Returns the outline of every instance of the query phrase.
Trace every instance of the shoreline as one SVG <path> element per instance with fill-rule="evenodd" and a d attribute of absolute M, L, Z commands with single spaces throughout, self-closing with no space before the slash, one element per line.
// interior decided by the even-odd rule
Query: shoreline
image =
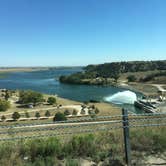
<path fill-rule="evenodd" d="M 20 72 L 29 72 L 34 71 L 47 70 L 50 68 L 48 67 L 0 67 L 0 75 L 1 73 L 5 73 Z"/>

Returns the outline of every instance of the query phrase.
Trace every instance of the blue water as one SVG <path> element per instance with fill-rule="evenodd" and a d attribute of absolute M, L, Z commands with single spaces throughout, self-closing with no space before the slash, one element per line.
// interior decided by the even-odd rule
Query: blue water
<path fill-rule="evenodd" d="M 107 86 L 102 86 L 82 85 L 76 85 L 62 84 L 58 81 L 60 75 L 67 75 L 83 70 L 80 68 L 72 68 L 68 69 L 58 69 L 41 71 L 25 72 L 19 72 L 9 73 L 6 78 L 1 78 L 0 81 L 0 88 L 13 89 L 20 89 L 25 90 L 29 89 L 49 94 L 56 94 L 61 97 L 70 99 L 78 101 L 84 101 L 95 100 L 104 101 L 105 97 L 109 96 L 121 91 L 124 91 L 125 89 L 117 87 Z M 125 104 L 126 105 L 118 105 L 120 106 L 129 108 L 131 111 L 136 112 L 140 112 L 133 107 L 133 106 Z M 138 92 L 137 95 L 139 95 Z"/>

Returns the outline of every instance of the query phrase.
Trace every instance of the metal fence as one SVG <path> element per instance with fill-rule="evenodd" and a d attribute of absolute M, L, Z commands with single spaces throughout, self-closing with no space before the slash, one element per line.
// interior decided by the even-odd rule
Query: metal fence
<path fill-rule="evenodd" d="M 129 166 L 131 161 L 130 152 L 130 144 L 129 129 L 134 128 L 147 127 L 166 126 L 166 114 L 164 113 L 148 114 L 150 113 L 140 114 L 128 114 L 127 110 L 123 109 L 122 111 L 122 115 L 108 116 L 100 116 L 93 118 L 88 117 L 75 120 L 70 120 L 58 122 L 37 123 L 27 124 L 5 125 L 1 125 L 0 128 L 0 141 L 5 141 L 23 139 L 30 139 L 47 137 L 62 136 L 66 137 L 65 136 L 78 134 L 83 133 L 89 133 L 107 131 L 115 130 L 119 129 L 123 129 L 124 139 L 125 148 L 126 162 Z"/>
<path fill-rule="evenodd" d="M 111 130 L 128 128 L 145 127 L 166 126 L 166 114 L 164 113 L 153 114 L 149 114 L 145 113 L 147 114 L 126 114 L 111 116 L 100 116 L 93 118 L 84 118 L 76 120 L 70 120 L 57 122 L 37 123 L 25 124 L 5 125 L 1 125 L 0 128 L 0 141 L 8 140 L 25 139 L 35 138 L 46 137 L 62 135 L 66 135 L 73 134 L 90 132 L 107 131 Z M 124 125 L 128 122 L 129 122 L 128 125 Z M 44 132 L 47 131 L 46 133 Z"/>

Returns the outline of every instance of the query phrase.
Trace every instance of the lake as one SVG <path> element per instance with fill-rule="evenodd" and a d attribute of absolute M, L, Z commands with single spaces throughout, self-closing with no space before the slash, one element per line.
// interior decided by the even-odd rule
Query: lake
<path fill-rule="evenodd" d="M 56 68 L 58 69 L 47 70 L 28 72 L 16 72 L 10 73 L 5 77 L 0 78 L 0 88 L 13 89 L 20 89 L 25 90 L 29 89 L 49 94 L 56 94 L 61 97 L 66 98 L 73 100 L 80 101 L 85 101 L 94 100 L 105 101 L 105 98 L 113 95 L 119 92 L 122 92 L 126 90 L 122 88 L 109 86 L 104 86 L 82 85 L 77 85 L 61 84 L 59 81 L 59 76 L 63 75 L 67 75 L 80 71 L 82 71 L 82 68 Z M 131 111 L 133 112 L 140 113 L 140 110 L 135 109 L 133 105 L 129 104 L 118 104 L 118 106 L 127 108 Z M 138 97 L 141 94 L 137 93 L 136 93 Z"/>

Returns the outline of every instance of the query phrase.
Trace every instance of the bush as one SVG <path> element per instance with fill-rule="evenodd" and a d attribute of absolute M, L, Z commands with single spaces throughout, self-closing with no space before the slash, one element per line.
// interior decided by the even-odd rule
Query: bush
<path fill-rule="evenodd" d="M 2 122 L 3 121 L 7 120 L 6 119 L 6 118 L 3 114 L 1 117 Z"/>
<path fill-rule="evenodd" d="M 20 118 L 20 114 L 18 112 L 14 112 L 12 115 L 12 119 L 16 121 L 17 120 Z"/>
<path fill-rule="evenodd" d="M 10 93 L 7 89 L 5 92 L 5 96 L 4 96 L 6 101 L 8 101 L 8 100 L 10 97 Z"/>
<path fill-rule="evenodd" d="M 46 118 L 47 117 L 51 117 L 49 116 L 51 115 L 49 111 L 47 110 L 45 113 Z"/>
<path fill-rule="evenodd" d="M 78 111 L 75 109 L 73 109 L 72 115 L 77 115 Z"/>
<path fill-rule="evenodd" d="M 2 100 L 0 98 L 0 112 L 7 111 L 10 107 L 10 103 L 8 101 Z"/>
<path fill-rule="evenodd" d="M 129 83 L 130 82 L 134 82 L 138 79 L 134 76 L 136 75 L 130 75 L 127 77 Z"/>
<path fill-rule="evenodd" d="M 49 97 L 47 101 L 50 105 L 56 104 L 56 98 L 54 97 Z"/>
<path fill-rule="evenodd" d="M 95 105 L 93 105 L 89 106 L 93 109 L 95 109 Z"/>
<path fill-rule="evenodd" d="M 50 138 L 46 139 L 40 139 L 32 140 L 28 142 L 28 146 L 29 150 L 28 150 L 31 160 L 34 161 L 36 157 L 42 157 L 44 158 L 48 156 L 56 156 L 54 155 L 59 156 L 60 154 L 62 149 L 61 144 L 57 138 Z"/>
<path fill-rule="evenodd" d="M 64 113 L 64 115 L 67 115 L 65 116 L 70 115 L 70 111 L 69 110 L 65 110 Z"/>
<path fill-rule="evenodd" d="M 96 144 L 94 135 L 90 134 L 89 135 L 81 136 L 75 136 L 67 143 L 69 144 L 66 144 L 65 148 L 65 152 L 69 155 L 73 157 L 81 157 L 79 156 L 83 157 L 87 156 L 88 157 L 92 157 L 96 154 L 97 150 L 97 144 Z"/>
<path fill-rule="evenodd" d="M 36 111 L 35 116 L 38 120 L 40 118 L 40 114 L 41 113 L 37 112 Z"/>
<path fill-rule="evenodd" d="M 98 114 L 100 112 L 98 108 L 95 108 L 95 114 Z"/>
<path fill-rule="evenodd" d="M 59 113 L 56 113 L 53 119 L 53 121 L 63 121 L 67 120 L 67 119 L 63 113 L 57 112 Z"/>

